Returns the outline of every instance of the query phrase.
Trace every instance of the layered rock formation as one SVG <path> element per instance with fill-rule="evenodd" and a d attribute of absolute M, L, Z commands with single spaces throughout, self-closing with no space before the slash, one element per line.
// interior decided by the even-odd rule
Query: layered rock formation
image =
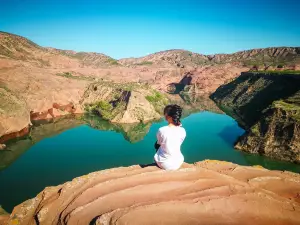
<path fill-rule="evenodd" d="M 238 140 L 235 147 L 248 152 L 263 154 L 277 159 L 300 163 L 300 75 L 286 72 L 280 72 L 276 73 L 242 73 L 242 75 L 231 83 L 222 86 L 211 96 L 225 112 L 233 117 L 246 129 L 246 133 Z"/>
<path fill-rule="evenodd" d="M 146 86 L 137 84 L 117 84 L 100 82 L 91 84 L 84 94 L 81 103 L 85 106 L 86 110 L 99 114 L 104 118 L 114 123 L 130 123 L 147 122 L 152 120 L 156 120 L 161 118 L 163 108 L 168 103 L 168 99 L 162 94 Z"/>
<path fill-rule="evenodd" d="M 221 85 L 230 81 L 237 77 L 241 72 L 248 71 L 250 67 L 243 66 L 240 64 L 233 64 L 228 63 L 220 65 L 208 66 L 197 67 L 197 68 L 186 73 L 182 79 L 178 84 L 182 87 L 182 92 L 186 94 L 207 94 L 211 93 L 215 90 Z"/>
<path fill-rule="evenodd" d="M 21 73 L 13 69 L 9 70 L 2 74 L 0 72 L 0 77 L 9 92 L 7 93 L 13 93 L 14 97 L 7 98 L 6 104 L 10 106 L 17 104 L 15 99 L 18 99 L 19 110 L 14 110 L 10 109 L 6 112 L 4 106 L 5 106 L 5 101 L 2 96 L 1 101 L 0 109 L 6 113 L 1 113 L 0 128 L 0 136 L 7 134 L 11 134 L 11 136 L 19 136 L 15 132 L 22 130 L 30 125 L 32 121 L 37 120 L 49 119 L 60 116 L 72 113 L 82 113 L 83 111 L 79 102 L 88 83 L 86 80 L 77 80 L 44 73 L 43 70 L 37 71 L 32 71 L 28 68 L 24 67 Z M 13 117 L 12 114 L 19 114 Z"/>
<path fill-rule="evenodd" d="M 300 190 L 300 176 L 291 172 L 271 171 L 257 167 L 245 167 L 230 163 L 218 161 L 202 161 L 193 165 L 185 164 L 179 171 L 165 171 L 153 166 L 144 167 L 138 166 L 111 169 L 92 173 L 55 187 L 48 187 L 34 198 L 15 207 L 10 217 L 6 217 L 8 224 L 139 224 L 263 224 L 300 224 L 300 200 L 299 196 Z"/>
<path fill-rule="evenodd" d="M 300 48 L 295 48 L 283 47 L 281 48 L 275 48 L 255 49 L 229 54 L 203 55 L 183 50 L 171 50 L 159 52 L 145 56 L 146 57 L 123 59 L 119 60 L 119 63 L 128 67 L 135 68 L 142 66 L 146 67 L 148 72 L 150 72 L 152 68 L 162 68 L 155 72 L 155 77 L 154 81 L 148 80 L 146 74 L 140 77 L 149 82 L 158 89 L 166 91 L 168 86 L 171 85 L 177 84 L 188 87 L 188 91 L 192 85 L 192 92 L 207 94 L 214 92 L 219 86 L 230 81 L 238 76 L 242 72 L 252 69 L 268 70 L 273 69 L 282 68 L 295 70 L 300 68 Z M 175 71 L 170 69 L 176 67 Z"/>
<path fill-rule="evenodd" d="M 1 105 L 0 110 L 0 137 L 12 133 L 20 131 L 20 127 L 25 128 L 29 126 L 30 124 L 30 116 L 29 112 L 28 107 L 24 100 L 19 97 L 18 97 L 10 90 L 5 86 L 0 87 L 0 101 Z"/>

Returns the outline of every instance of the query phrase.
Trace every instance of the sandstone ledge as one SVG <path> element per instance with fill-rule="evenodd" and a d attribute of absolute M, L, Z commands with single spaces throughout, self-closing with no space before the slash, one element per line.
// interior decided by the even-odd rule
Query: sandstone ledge
<path fill-rule="evenodd" d="M 291 172 L 271 171 L 258 167 L 247 167 L 220 161 L 206 160 L 193 164 L 184 164 L 179 171 L 165 171 L 153 166 L 135 166 L 115 168 L 96 172 L 77 178 L 56 187 L 48 187 L 34 198 L 23 203 L 16 207 L 10 217 L 8 224 L 207 224 L 300 224 L 300 175 Z"/>

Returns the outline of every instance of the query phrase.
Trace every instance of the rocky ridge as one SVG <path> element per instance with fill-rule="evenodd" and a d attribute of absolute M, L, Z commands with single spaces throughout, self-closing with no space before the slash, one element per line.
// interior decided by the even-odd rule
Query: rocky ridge
<path fill-rule="evenodd" d="M 65 50 L 61 50 L 53 48 L 44 48 L 24 37 L 4 32 L 0 32 L 0 58 L 5 59 L 17 60 L 20 62 L 26 62 L 38 67 L 62 67 L 70 67 L 74 68 L 87 66 L 102 67 L 106 66 L 113 65 L 115 60 L 110 57 L 100 53 L 94 53 L 78 52 Z"/>
<path fill-rule="evenodd" d="M 11 215 L 5 218 L 8 224 L 138 224 L 220 224 L 220 220 L 224 224 L 299 224 L 300 202 L 299 198 L 300 188 L 299 184 L 300 178 L 299 174 L 289 172 L 271 171 L 258 167 L 246 167 L 226 162 L 206 160 L 193 164 L 184 164 L 182 168 L 176 171 L 165 171 L 153 166 L 133 166 L 110 169 L 91 173 L 55 187 L 48 187 L 34 198 L 27 201 L 15 207 Z"/>

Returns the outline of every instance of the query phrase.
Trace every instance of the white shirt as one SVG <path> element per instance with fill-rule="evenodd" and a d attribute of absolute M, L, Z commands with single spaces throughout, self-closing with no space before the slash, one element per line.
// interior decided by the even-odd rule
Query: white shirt
<path fill-rule="evenodd" d="M 184 128 L 180 126 L 164 126 L 159 129 L 157 133 L 157 142 L 160 146 L 154 157 L 155 160 L 158 166 L 163 169 L 170 170 L 175 170 L 179 168 L 183 162 L 184 158 L 181 152 L 180 148 L 186 136 L 186 132 Z"/>

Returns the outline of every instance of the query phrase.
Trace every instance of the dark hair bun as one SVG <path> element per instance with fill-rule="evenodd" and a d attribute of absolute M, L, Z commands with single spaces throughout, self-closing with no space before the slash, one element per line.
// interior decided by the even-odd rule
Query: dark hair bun
<path fill-rule="evenodd" d="M 181 120 L 182 113 L 182 109 L 179 105 L 173 104 L 174 105 L 169 105 L 165 107 L 164 112 L 164 114 L 170 116 L 172 118 L 173 122 L 176 126 L 179 126 L 181 123 L 180 118 Z"/>

